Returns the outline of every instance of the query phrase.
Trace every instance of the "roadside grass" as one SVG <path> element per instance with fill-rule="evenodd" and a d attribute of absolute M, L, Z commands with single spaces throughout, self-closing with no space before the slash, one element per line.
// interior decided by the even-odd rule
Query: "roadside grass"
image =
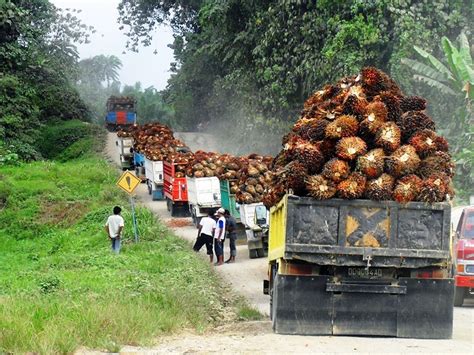
<path fill-rule="evenodd" d="M 117 351 L 121 345 L 149 345 L 156 336 L 189 327 L 200 332 L 221 322 L 225 313 L 234 312 L 235 304 L 223 294 L 221 284 L 204 259 L 193 253 L 186 242 L 178 238 L 156 221 L 151 212 L 141 208 L 137 208 L 140 243 L 133 243 L 131 220 L 126 198 L 115 186 L 118 173 L 103 160 L 91 154 L 63 163 L 51 161 L 32 163 L 0 168 L 0 352 L 36 352 L 43 353 L 72 352 L 80 347 Z M 126 226 L 121 255 L 112 255 L 103 225 L 115 204 L 122 205 Z"/>

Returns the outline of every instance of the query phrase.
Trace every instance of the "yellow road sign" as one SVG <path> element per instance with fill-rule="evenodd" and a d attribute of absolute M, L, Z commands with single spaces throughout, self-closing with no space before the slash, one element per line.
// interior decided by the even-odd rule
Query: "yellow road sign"
<path fill-rule="evenodd" d="M 117 182 L 117 186 L 124 190 L 126 192 L 130 194 L 132 193 L 141 182 L 141 180 L 132 173 L 129 171 L 125 171 L 121 176 Z"/>

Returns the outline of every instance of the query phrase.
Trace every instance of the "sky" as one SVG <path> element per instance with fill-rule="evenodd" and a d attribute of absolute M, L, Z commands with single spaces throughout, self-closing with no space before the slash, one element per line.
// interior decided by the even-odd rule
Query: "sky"
<path fill-rule="evenodd" d="M 120 81 L 124 84 L 133 84 L 139 80 L 144 88 L 152 86 L 159 90 L 164 89 L 170 74 L 169 70 L 170 64 L 173 60 L 172 50 L 166 46 L 173 41 L 171 28 L 163 26 L 155 33 L 152 45 L 148 47 L 141 47 L 138 53 L 127 51 L 126 46 L 127 37 L 119 30 L 117 5 L 121 0 L 49 0 L 56 6 L 62 8 L 75 8 L 83 11 L 77 15 L 87 26 L 94 26 L 97 32 L 91 36 L 89 44 L 77 45 L 81 59 L 87 58 L 97 55 L 115 55 L 121 60 L 123 65 L 120 75 Z M 152 53 L 156 50 L 157 54 Z"/>

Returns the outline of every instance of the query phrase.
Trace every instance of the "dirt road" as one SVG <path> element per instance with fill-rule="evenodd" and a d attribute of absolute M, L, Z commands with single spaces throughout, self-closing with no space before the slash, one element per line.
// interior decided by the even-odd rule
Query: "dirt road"
<path fill-rule="evenodd" d="M 400 354 L 474 354 L 474 301 L 465 306 L 454 309 L 454 334 L 452 340 L 432 340 L 360 337 L 304 336 L 290 336 L 273 334 L 269 320 L 258 322 L 246 322 L 231 324 L 211 331 L 207 334 L 200 335 L 193 333 L 188 333 L 158 338 L 156 346 L 150 348 L 124 347 L 121 352 L 136 352 L 152 354 L 211 353 L 223 352 L 236 353 L 323 353 L 328 354 L 339 353 L 368 353 L 379 354 L 383 353 Z M 267 316 L 269 308 L 269 297 L 262 294 L 262 281 L 266 275 L 266 259 L 249 259 L 246 245 L 239 245 L 237 263 L 216 267 L 216 271 L 230 284 L 237 294 L 244 296 L 254 307 Z M 137 196 L 140 203 L 149 208 L 165 223 L 169 225 L 177 235 L 191 242 L 196 239 L 196 230 L 191 224 L 191 219 L 182 219 L 186 225 L 182 227 L 172 227 L 175 221 L 170 218 L 164 202 L 152 201 L 144 185 L 138 188 Z M 108 134 L 107 153 L 111 161 L 118 163 L 115 145 L 115 134 Z M 194 150 L 199 149 L 208 150 L 207 146 L 198 147 L 194 146 Z M 229 249 L 226 244 L 226 258 Z M 194 143 L 200 139 L 193 139 Z M 190 139 L 189 132 L 187 138 Z"/>

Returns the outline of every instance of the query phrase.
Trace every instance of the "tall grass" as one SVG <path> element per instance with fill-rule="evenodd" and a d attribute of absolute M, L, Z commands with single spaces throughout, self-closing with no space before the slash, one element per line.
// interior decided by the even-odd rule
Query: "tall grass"
<path fill-rule="evenodd" d="M 194 254 L 186 243 L 173 235 L 156 221 L 148 210 L 139 208 L 137 212 L 141 239 L 139 244 L 133 243 L 130 214 L 125 196 L 115 186 L 116 172 L 98 157 L 89 157 L 63 163 L 53 162 L 40 162 L 0 168 L 0 267 L 0 352 L 72 352 L 80 346 L 115 351 L 123 344 L 148 344 L 158 335 L 190 327 L 200 331 L 220 321 L 223 312 L 231 312 L 223 297 L 220 284 L 206 262 Z M 113 255 L 102 227 L 114 204 L 122 205 L 126 222 L 125 236 L 121 255 Z"/>

